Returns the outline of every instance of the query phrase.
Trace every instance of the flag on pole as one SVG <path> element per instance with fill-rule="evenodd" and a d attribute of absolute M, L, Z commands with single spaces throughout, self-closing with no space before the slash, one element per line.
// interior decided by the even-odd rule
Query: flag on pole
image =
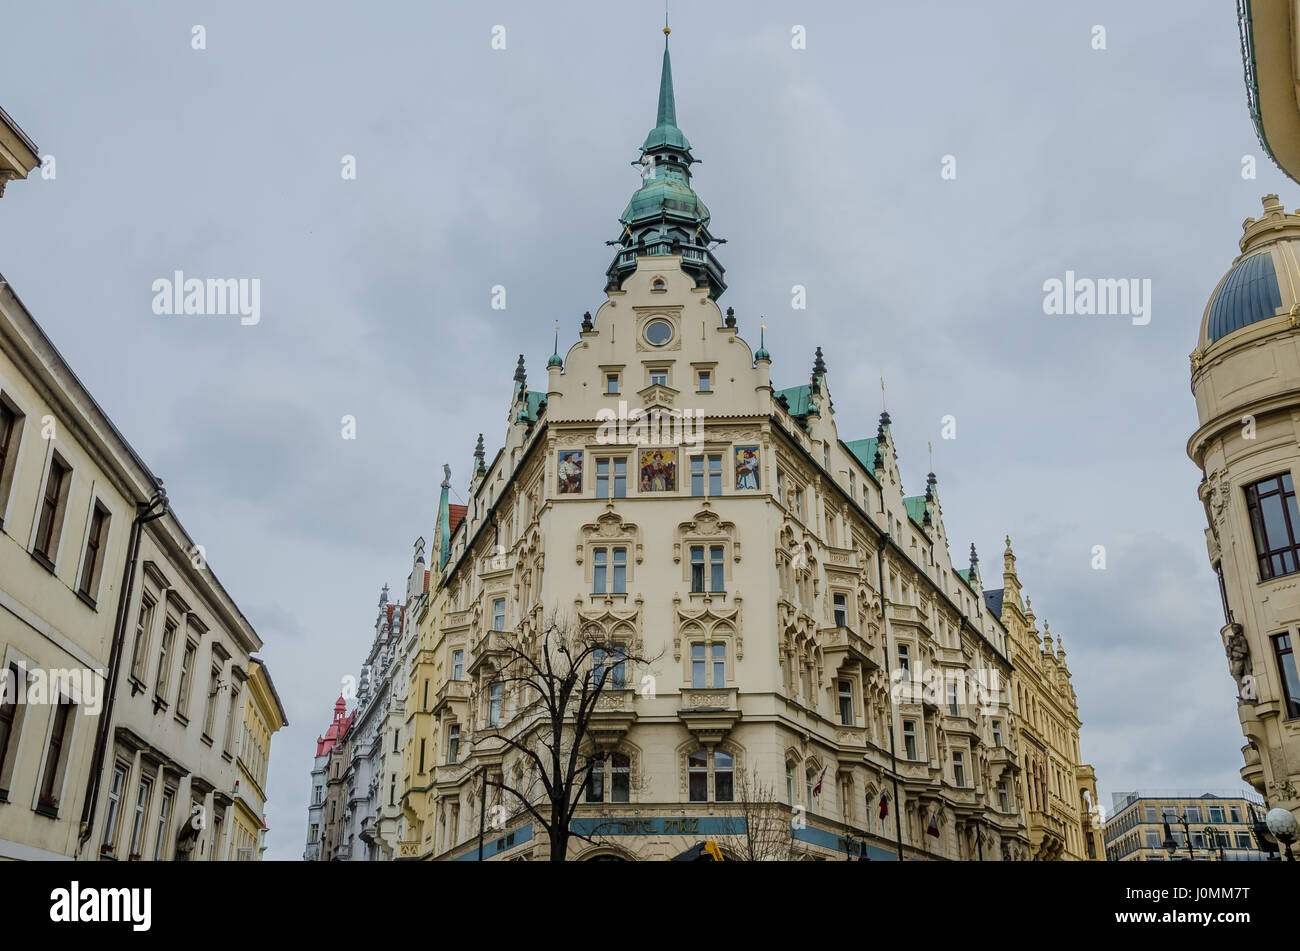
<path fill-rule="evenodd" d="M 812 793 L 813 797 L 819 796 L 821 792 L 823 779 L 828 766 L 824 766 L 822 771 L 818 778 L 816 783 L 813 788 Z"/>
<path fill-rule="evenodd" d="M 889 810 L 889 800 L 886 793 L 882 792 L 879 803 L 879 816 L 881 820 L 885 820 L 887 818 Z"/>
<path fill-rule="evenodd" d="M 932 812 L 927 830 L 926 829 L 928 835 L 938 838 L 941 836 L 936 814 Z"/>

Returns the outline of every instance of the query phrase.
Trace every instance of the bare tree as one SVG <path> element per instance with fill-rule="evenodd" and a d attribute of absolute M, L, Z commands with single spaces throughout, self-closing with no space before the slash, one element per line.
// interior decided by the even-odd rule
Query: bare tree
<path fill-rule="evenodd" d="M 527 813 L 548 834 L 550 861 L 565 861 L 572 837 L 595 843 L 591 836 L 571 830 L 571 822 L 593 770 L 604 763 L 606 754 L 594 740 L 592 726 L 600 698 L 610 689 L 625 689 L 631 670 L 654 660 L 634 654 L 632 644 L 612 641 L 596 627 L 579 630 L 558 611 L 545 618 L 539 630 L 522 640 L 507 632 L 494 632 L 489 648 L 491 669 L 484 673 L 472 701 L 484 726 L 473 733 L 474 754 L 490 754 L 504 747 L 516 753 L 510 772 L 489 776 L 485 768 L 476 781 L 496 789 L 516 805 L 509 813 Z M 507 699 L 512 701 L 509 719 L 503 710 Z"/>
<path fill-rule="evenodd" d="M 756 770 L 738 773 L 736 795 L 741 814 L 738 821 L 733 822 L 733 828 L 743 822 L 743 827 L 724 837 L 729 851 L 743 861 L 787 861 L 793 858 L 792 822 L 796 818 L 790 807 L 777 798 L 775 787 L 762 782 Z"/>

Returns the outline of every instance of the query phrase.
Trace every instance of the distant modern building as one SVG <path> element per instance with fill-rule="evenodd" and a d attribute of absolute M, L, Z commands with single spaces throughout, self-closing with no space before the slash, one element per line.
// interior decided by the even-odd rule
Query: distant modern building
<path fill-rule="evenodd" d="M 1300 0 L 1237 0 L 1248 107 L 1261 147 L 1292 180 L 1300 180 Z"/>
<path fill-rule="evenodd" d="M 1239 254 L 1211 295 L 1202 318 L 1198 343 L 1191 355 L 1191 383 L 1200 425 L 1188 442 L 1186 451 L 1203 473 L 1199 489 L 1208 525 L 1205 535 L 1209 560 L 1216 574 L 1223 612 L 1220 637 L 1237 693 L 1237 708 L 1244 736 L 1242 779 L 1263 796 L 1269 808 L 1283 807 L 1300 816 L 1300 680 L 1294 648 L 1300 633 L 1300 520 L 1294 481 L 1300 476 L 1300 214 L 1286 212 L 1276 194 L 1264 197 L 1262 217 L 1245 219 Z"/>
<path fill-rule="evenodd" d="M 1197 795 L 1153 792 L 1113 793 L 1112 815 L 1105 823 L 1105 847 L 1110 861 L 1155 861 L 1178 860 L 1218 861 L 1260 861 L 1277 856 L 1277 849 L 1266 836 L 1260 836 L 1264 811 L 1262 798 L 1244 791 L 1239 793 L 1227 792 L 1208 792 Z"/>

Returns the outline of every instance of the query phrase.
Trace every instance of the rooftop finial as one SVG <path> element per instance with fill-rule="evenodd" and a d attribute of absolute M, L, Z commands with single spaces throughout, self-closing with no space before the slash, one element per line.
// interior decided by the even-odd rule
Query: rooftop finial
<path fill-rule="evenodd" d="M 514 381 L 520 384 L 526 384 L 526 379 L 525 360 L 523 354 L 519 354 L 516 368 L 514 374 Z"/>
<path fill-rule="evenodd" d="M 823 356 L 822 348 L 818 346 L 815 352 L 815 360 L 812 374 L 814 378 L 821 377 L 825 375 L 827 371 Z"/>
<path fill-rule="evenodd" d="M 734 313 L 734 308 L 728 306 L 724 323 L 727 328 L 732 328 L 736 327 L 736 319 Z"/>
<path fill-rule="evenodd" d="M 548 361 L 548 369 L 554 367 L 563 367 L 563 359 L 558 353 L 558 342 L 559 320 L 555 320 L 555 341 L 553 353 Z"/>
<path fill-rule="evenodd" d="M 972 541 L 970 548 L 970 562 L 972 570 L 978 567 L 979 560 L 975 545 Z"/>
<path fill-rule="evenodd" d="M 478 435 L 476 446 L 474 453 L 476 475 L 481 475 L 485 473 L 486 469 L 484 460 L 485 454 L 485 450 L 483 438 L 483 433 Z"/>
<path fill-rule="evenodd" d="M 760 314 L 760 348 L 755 354 L 755 360 L 765 360 L 770 362 L 771 359 L 770 354 L 765 347 L 765 327 L 766 329 L 765 319 Z"/>
<path fill-rule="evenodd" d="M 444 478 L 439 488 L 448 489 L 451 487 L 451 465 L 443 463 L 443 468 Z"/>
<path fill-rule="evenodd" d="M 581 328 L 584 333 L 593 331 L 594 325 L 591 314 L 588 310 L 587 312 L 584 312 Z"/>

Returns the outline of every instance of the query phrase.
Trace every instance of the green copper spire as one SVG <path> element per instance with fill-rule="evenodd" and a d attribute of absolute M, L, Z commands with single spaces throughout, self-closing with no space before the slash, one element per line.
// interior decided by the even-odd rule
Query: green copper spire
<path fill-rule="evenodd" d="M 648 135 L 642 147 L 643 152 L 664 147 L 672 147 L 687 152 L 692 146 L 676 124 L 675 100 L 668 43 L 669 27 L 664 27 L 665 47 L 663 56 L 656 126 Z"/>
<path fill-rule="evenodd" d="M 683 269 L 716 300 L 725 290 L 724 269 L 712 252 L 712 246 L 722 242 L 711 235 L 709 210 L 691 187 L 691 165 L 697 161 L 691 154 L 691 145 L 676 123 L 675 98 L 667 36 L 671 30 L 665 25 L 665 38 L 656 123 L 639 150 L 642 182 L 620 217 L 622 233 L 613 243 L 620 247 L 607 272 L 609 290 L 617 289 L 636 268 L 637 257 L 680 255 Z"/>
<path fill-rule="evenodd" d="M 446 565 L 450 556 L 450 527 L 449 492 L 451 487 L 450 478 L 450 465 L 444 464 L 444 478 L 440 486 L 441 490 L 438 513 L 438 567 L 440 572 Z"/>
<path fill-rule="evenodd" d="M 548 361 L 548 369 L 551 367 L 563 367 L 563 359 L 558 353 L 558 337 L 559 323 L 557 319 L 555 333 L 555 345 L 553 353 Z"/>

